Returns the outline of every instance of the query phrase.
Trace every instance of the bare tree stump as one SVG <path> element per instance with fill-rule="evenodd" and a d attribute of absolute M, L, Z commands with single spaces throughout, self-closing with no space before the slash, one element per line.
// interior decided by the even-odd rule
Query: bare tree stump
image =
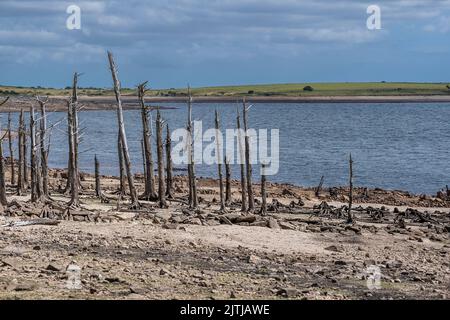
<path fill-rule="evenodd" d="M 349 195 L 348 210 L 348 214 L 347 223 L 353 223 L 354 221 L 353 215 L 351 209 L 352 211 L 353 193 L 353 162 L 351 154 L 350 153 L 349 162 Z"/>
<path fill-rule="evenodd" d="M 15 185 L 16 181 L 15 174 L 15 170 L 14 153 L 12 139 L 11 112 L 9 112 L 8 115 L 8 129 L 7 127 L 8 135 L 8 141 L 10 158 L 11 178 L 10 183 L 11 181 L 11 185 Z"/>
<path fill-rule="evenodd" d="M 246 165 L 245 156 L 245 149 L 243 140 L 244 136 L 242 135 L 242 131 L 241 127 L 240 120 L 239 110 L 237 110 L 237 117 L 238 141 L 239 153 L 239 157 L 241 180 L 241 211 L 246 213 L 247 209 L 247 197 L 246 193 L 247 187 L 246 182 L 246 178 L 245 163 Z"/>
<path fill-rule="evenodd" d="M 231 183 L 231 168 L 229 159 L 225 156 L 225 169 L 226 173 L 225 192 L 225 204 L 226 206 L 230 206 L 232 202 Z"/>
<path fill-rule="evenodd" d="M 174 198 L 173 193 L 172 195 L 173 189 L 173 165 L 171 151 L 171 140 L 169 126 L 167 123 L 166 128 L 166 145 L 165 143 L 166 151 L 166 194 L 167 198 L 172 199 Z"/>
<path fill-rule="evenodd" d="M 215 127 L 216 139 L 215 137 L 216 143 L 216 153 L 218 168 L 219 185 L 220 201 L 220 211 L 223 212 L 225 211 L 224 188 L 223 184 L 222 165 L 222 160 L 223 162 L 222 153 L 222 146 L 221 144 L 222 138 L 220 135 L 220 128 L 218 111 L 216 109 L 215 114 Z"/>
<path fill-rule="evenodd" d="M 138 86 L 138 94 L 141 110 L 141 116 L 143 132 L 143 141 L 144 164 L 145 189 L 142 198 L 148 200 L 153 201 L 157 200 L 158 197 L 155 190 L 155 186 L 154 167 L 151 141 L 152 133 L 150 126 L 151 120 L 151 111 L 153 110 L 145 105 L 145 97 L 146 87 L 147 81 Z M 150 121 L 148 120 L 150 115 Z"/>
<path fill-rule="evenodd" d="M 245 135 L 245 154 L 247 182 L 248 204 L 248 211 L 251 212 L 255 209 L 255 205 L 252 182 L 252 168 L 250 156 L 250 138 L 248 132 L 248 109 L 246 105 L 245 98 L 243 104 L 243 116 Z"/>
<path fill-rule="evenodd" d="M 167 203 L 165 197 L 165 192 L 166 192 L 164 184 L 164 162 L 163 157 L 164 159 L 163 150 L 162 133 L 163 121 L 161 117 L 160 111 L 158 109 L 157 114 L 156 124 L 157 140 L 157 144 L 158 178 L 158 190 L 159 204 L 160 208 L 167 208 Z"/>

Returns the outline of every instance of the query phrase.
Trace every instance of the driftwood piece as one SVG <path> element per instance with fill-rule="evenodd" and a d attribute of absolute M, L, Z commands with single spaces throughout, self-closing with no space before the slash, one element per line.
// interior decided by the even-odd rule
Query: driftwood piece
<path fill-rule="evenodd" d="M 46 219 L 38 218 L 40 219 L 36 219 L 24 221 L 11 221 L 1 226 L 4 227 L 22 227 L 26 226 L 39 225 L 54 226 L 59 225 L 61 221 L 57 220 Z"/>

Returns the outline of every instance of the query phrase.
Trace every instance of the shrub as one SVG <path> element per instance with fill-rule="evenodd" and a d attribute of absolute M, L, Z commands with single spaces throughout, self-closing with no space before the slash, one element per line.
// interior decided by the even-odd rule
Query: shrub
<path fill-rule="evenodd" d="M 305 86 L 303 89 L 303 91 L 311 91 L 309 92 L 314 91 L 313 87 L 309 86 Z"/>

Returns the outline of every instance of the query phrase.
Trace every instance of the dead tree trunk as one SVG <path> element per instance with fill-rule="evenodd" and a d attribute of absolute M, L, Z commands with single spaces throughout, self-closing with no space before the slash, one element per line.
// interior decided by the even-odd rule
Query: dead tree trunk
<path fill-rule="evenodd" d="M 230 206 L 232 202 L 231 187 L 231 168 L 229 160 L 225 155 L 225 170 L 226 174 L 225 193 L 225 204 L 226 206 Z"/>
<path fill-rule="evenodd" d="M 42 192 L 43 188 L 42 181 L 42 177 L 40 167 L 41 169 L 41 159 L 39 149 L 40 133 L 38 129 L 37 128 L 37 120 L 35 120 L 35 141 L 36 167 L 36 187 L 38 199 L 39 201 L 42 200 Z"/>
<path fill-rule="evenodd" d="M 241 211 L 246 213 L 247 209 L 247 199 L 246 192 L 247 184 L 246 186 L 245 159 L 245 150 L 244 144 L 242 140 L 243 139 L 241 127 L 240 120 L 239 110 L 238 109 L 237 116 L 238 141 L 240 165 L 241 177 Z"/>
<path fill-rule="evenodd" d="M 23 161 L 24 165 L 23 169 L 25 185 L 23 186 L 26 188 L 28 188 L 29 180 L 28 159 L 27 161 L 28 152 L 28 148 L 27 143 L 28 137 L 25 122 L 25 120 L 23 126 L 24 126 L 23 137 L 23 153 L 24 159 Z"/>
<path fill-rule="evenodd" d="M 197 185 L 196 181 L 195 168 L 194 153 L 193 149 L 194 143 L 193 131 L 192 114 L 192 96 L 191 91 L 189 86 L 188 89 L 188 122 L 187 126 L 188 136 L 187 142 L 188 164 L 188 170 L 189 192 L 189 205 L 191 209 L 196 209 L 198 206 Z"/>
<path fill-rule="evenodd" d="M 266 164 L 262 164 L 261 175 L 261 196 L 262 200 L 261 203 L 261 207 L 260 214 L 262 215 L 266 215 L 267 213 L 267 202 L 266 183 L 266 172 L 265 174 L 266 168 Z"/>
<path fill-rule="evenodd" d="M 69 207 L 73 208 L 77 208 L 80 204 L 79 199 L 79 193 L 80 183 L 78 163 L 78 145 L 79 141 L 78 136 L 78 132 L 79 128 L 78 123 L 78 98 L 77 94 L 78 84 L 78 73 L 74 73 L 72 91 L 72 96 L 68 102 L 68 126 L 69 148 L 69 173 L 68 175 L 70 191 L 70 198 Z"/>
<path fill-rule="evenodd" d="M 100 164 L 98 160 L 97 156 L 96 154 L 94 158 L 95 172 L 95 189 L 96 197 L 100 199 L 102 203 L 110 203 L 110 201 L 102 191 L 101 188 L 100 168 Z"/>
<path fill-rule="evenodd" d="M 42 100 L 37 98 L 40 108 L 40 116 L 41 114 L 40 123 L 40 142 L 39 140 L 40 151 L 42 187 L 42 197 L 49 198 L 49 192 L 48 169 L 48 156 L 46 144 L 46 135 L 47 127 L 46 114 L 46 110 L 45 105 L 48 100 Z"/>
<path fill-rule="evenodd" d="M 158 192 L 159 204 L 160 208 L 166 208 L 167 206 L 165 195 L 166 190 L 164 184 L 164 164 L 163 143 L 162 138 L 163 132 L 162 134 L 163 128 L 163 121 L 161 117 L 160 111 L 158 109 L 157 114 L 156 124 L 157 140 L 157 151 L 158 173 Z"/>
<path fill-rule="evenodd" d="M 148 109 L 145 105 L 145 98 L 146 86 L 147 82 L 138 85 L 138 95 L 141 108 L 141 114 L 143 133 L 143 140 L 145 160 L 145 189 L 142 198 L 153 201 L 158 198 L 155 189 L 154 164 L 153 160 L 151 138 L 152 137 L 151 122 L 151 109 Z M 149 119 L 149 114 L 150 116 L 150 122 Z"/>
<path fill-rule="evenodd" d="M 5 171 L 3 153 L 3 149 L 2 144 L 3 146 L 3 140 L 5 136 L 2 136 L 0 140 L 0 204 L 3 206 L 7 206 L 6 190 L 5 175 Z M 0 106 L 6 103 L 9 99 L 9 97 L 7 97 L 4 101 L 0 103 Z"/>
<path fill-rule="evenodd" d="M 78 167 L 76 161 L 77 157 L 76 154 L 77 150 L 76 145 L 78 140 L 76 139 L 78 129 L 75 125 L 75 119 L 76 107 L 72 101 L 69 101 L 68 106 L 69 139 L 69 148 L 70 146 L 69 154 L 71 173 L 69 176 L 70 182 L 70 194 L 71 198 L 68 206 L 74 208 L 79 207 L 79 190 Z"/>
<path fill-rule="evenodd" d="M 129 154 L 125 128 L 123 114 L 120 90 L 120 83 L 118 77 L 115 63 L 111 52 L 108 52 L 108 56 L 113 80 L 114 84 L 114 90 L 118 107 L 117 108 L 118 123 L 121 140 L 122 148 L 123 150 L 124 162 L 127 175 L 131 199 L 131 207 L 136 208 L 140 207 L 138 200 L 137 193 L 135 188 L 131 165 L 130 156 Z"/>
<path fill-rule="evenodd" d="M 37 202 L 39 198 L 38 191 L 38 186 L 37 171 L 38 171 L 36 155 L 36 143 L 35 120 L 34 107 L 33 104 L 30 108 L 30 139 L 31 143 L 30 148 L 31 170 L 31 202 Z"/>
<path fill-rule="evenodd" d="M 166 130 L 166 141 L 165 145 L 166 149 L 166 194 L 167 198 L 172 199 L 174 198 L 173 193 L 172 195 L 173 187 L 173 165 L 171 151 L 171 140 L 169 126 L 167 123 Z"/>
<path fill-rule="evenodd" d="M 11 185 L 15 185 L 16 181 L 15 174 L 15 170 L 14 153 L 13 148 L 12 137 L 11 112 L 9 112 L 8 115 L 8 141 L 10 158 L 11 178 Z"/>
<path fill-rule="evenodd" d="M 215 136 L 216 144 L 216 154 L 218 166 L 219 185 L 220 199 L 220 211 L 225 211 L 224 189 L 223 183 L 222 166 L 222 160 L 223 162 L 222 153 L 222 147 L 221 142 L 222 138 L 220 135 L 220 128 L 218 111 L 216 109 L 215 114 L 215 120 L 216 138 Z"/>
<path fill-rule="evenodd" d="M 353 162 L 351 154 L 350 153 L 349 164 L 349 195 L 348 212 L 348 216 L 347 223 L 352 223 L 354 222 L 354 218 L 353 217 L 352 212 L 353 192 Z"/>
<path fill-rule="evenodd" d="M 324 176 L 322 176 L 319 184 L 315 190 L 315 196 L 318 197 L 320 196 L 320 192 L 322 188 L 324 181 Z"/>
<path fill-rule="evenodd" d="M 123 150 L 120 133 L 119 131 L 118 138 L 118 149 L 119 169 L 119 180 L 120 182 L 119 191 L 121 195 L 125 195 L 126 193 L 126 175 L 124 161 L 123 154 Z"/>
<path fill-rule="evenodd" d="M 73 168 L 73 163 L 78 164 L 78 158 L 72 160 L 73 154 L 77 154 L 78 146 L 78 132 L 72 130 L 74 126 L 78 130 L 78 117 L 74 116 L 78 103 L 78 93 L 77 95 L 78 87 L 78 73 L 74 73 L 72 88 L 72 95 L 69 102 L 68 107 L 68 140 L 69 152 L 68 163 L 67 182 L 63 193 L 71 192 L 72 178 L 74 174 L 75 168 Z M 73 134 L 77 134 L 76 135 L 75 139 L 71 139 Z M 74 142 L 77 145 L 73 146 Z M 74 152 L 71 150 L 74 149 Z M 79 184 L 79 181 L 76 183 Z"/>
<path fill-rule="evenodd" d="M 19 117 L 18 139 L 18 143 L 19 163 L 18 170 L 17 193 L 19 195 L 23 195 L 26 193 L 25 174 L 25 169 L 26 165 L 25 158 L 25 154 L 26 150 L 24 145 L 26 141 L 26 132 L 23 109 L 22 108 Z"/>
<path fill-rule="evenodd" d="M 94 159 L 95 167 L 95 188 L 96 196 L 100 198 L 101 198 L 102 194 L 101 192 L 100 177 L 100 165 L 96 154 Z"/>
<path fill-rule="evenodd" d="M 254 198 L 252 182 L 252 166 L 250 156 L 250 138 L 248 132 L 248 111 L 245 100 L 244 98 L 243 105 L 243 116 L 245 135 L 245 155 L 247 182 L 248 205 L 248 211 L 250 212 L 254 210 Z"/>
<path fill-rule="evenodd" d="M 5 177 L 5 167 L 3 153 L 3 145 L 4 135 L 0 140 L 0 202 L 1 206 L 7 206 L 6 188 Z"/>
<path fill-rule="evenodd" d="M 141 152 L 142 158 L 143 172 L 144 180 L 146 179 L 147 169 L 145 158 L 145 152 L 144 141 L 145 140 L 141 139 Z"/>
<path fill-rule="evenodd" d="M 67 178 L 66 185 L 64 189 L 63 193 L 66 193 L 70 191 L 71 185 L 71 176 L 73 175 L 73 171 L 72 164 L 73 163 L 72 158 L 72 119 L 71 115 L 72 111 L 70 98 L 67 103 L 68 111 L 67 115 L 68 125 L 68 129 L 67 133 L 68 139 L 68 146 L 69 152 L 68 161 Z"/>

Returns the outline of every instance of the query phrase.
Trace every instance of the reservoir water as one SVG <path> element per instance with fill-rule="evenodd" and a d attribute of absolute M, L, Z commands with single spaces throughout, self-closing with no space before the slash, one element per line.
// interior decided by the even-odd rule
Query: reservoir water
<path fill-rule="evenodd" d="M 269 177 L 269 181 L 290 183 L 305 186 L 316 186 L 323 174 L 326 186 L 346 185 L 348 177 L 348 155 L 353 153 L 355 185 L 433 194 L 450 182 L 450 103 L 361 104 L 300 104 L 262 103 L 253 105 L 249 113 L 249 124 L 251 128 L 280 129 L 280 167 L 277 175 Z M 78 114 L 83 133 L 80 149 L 80 166 L 82 171 L 93 172 L 94 154 L 99 156 L 102 174 L 118 175 L 117 142 L 117 116 L 115 111 L 87 111 Z M 204 130 L 214 127 L 214 110 L 219 110 L 222 128 L 236 128 L 236 107 L 242 109 L 240 103 L 202 104 L 193 104 L 193 120 L 202 120 Z M 134 172 L 142 172 L 141 139 L 141 119 L 139 110 L 126 110 L 124 116 Z M 67 168 L 67 150 L 66 119 L 53 130 L 49 161 L 50 167 Z M 187 117 L 186 104 L 164 103 L 164 107 L 174 107 L 162 111 L 162 115 L 172 128 L 184 128 Z M 198 176 L 216 177 L 216 166 L 201 164 L 197 166 Z M 55 112 L 48 115 L 49 125 L 65 117 L 65 113 Z M 2 127 L 6 127 L 6 114 L 1 114 Z M 238 168 L 233 166 L 233 176 L 238 178 Z M 13 123 L 17 122 L 17 114 L 13 115 Z M 256 180 L 260 170 L 254 170 Z M 7 155 L 7 146 L 5 142 L 4 149 Z"/>

